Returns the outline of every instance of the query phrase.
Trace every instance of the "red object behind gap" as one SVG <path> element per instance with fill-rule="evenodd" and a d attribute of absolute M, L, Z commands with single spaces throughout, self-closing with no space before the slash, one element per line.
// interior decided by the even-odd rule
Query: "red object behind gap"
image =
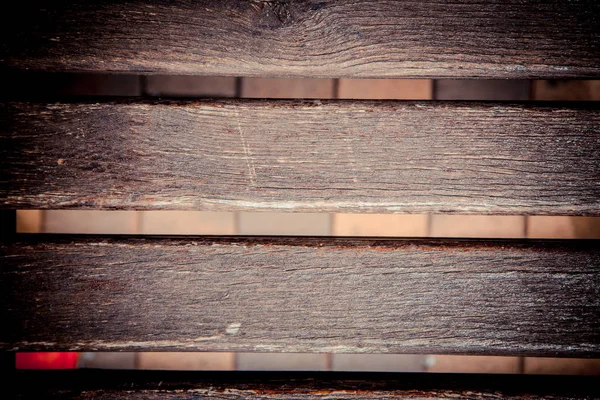
<path fill-rule="evenodd" d="M 20 352 L 16 354 L 16 369 L 72 369 L 77 368 L 77 362 L 79 353 L 73 352 Z"/>

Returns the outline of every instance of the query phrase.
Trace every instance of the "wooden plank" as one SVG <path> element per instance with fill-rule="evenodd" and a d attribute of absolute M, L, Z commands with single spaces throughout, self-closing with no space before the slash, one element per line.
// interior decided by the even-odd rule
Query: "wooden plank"
<path fill-rule="evenodd" d="M 401 77 L 564 78 L 600 76 L 600 7 L 596 0 L 552 1 L 526 0 L 451 1 L 423 0 L 386 1 L 358 0 L 248 1 L 237 0 L 164 2 L 159 0 L 118 2 L 90 1 L 72 1 L 33 7 L 27 4 L 16 4 L 2 15 L 3 45 L 0 49 L 0 66 L 23 69 L 249 76 L 338 77 Z"/>
<path fill-rule="evenodd" d="M 458 102 L 297 101 L 269 100 L 148 101 L 135 101 L 64 103 L 5 103 L 0 106 L 0 207 L 31 208 L 177 209 L 219 211 L 354 212 L 600 215 L 600 105 L 596 103 L 561 103 L 521 104 Z"/>
<path fill-rule="evenodd" d="M 595 398 L 599 393 L 596 377 L 555 376 L 550 379 L 546 376 L 475 374 L 452 374 L 335 372 L 223 372 L 123 371 L 100 370 L 94 371 L 76 370 L 72 371 L 18 371 L 10 376 L 6 386 L 17 394 L 19 398 L 37 398 L 111 399 L 122 398 L 165 399 L 169 398 L 188 399 L 207 398 L 230 399 L 250 398 L 271 399 L 384 399 L 395 398 L 418 399 L 446 398 L 491 399 Z M 35 382 L 35 384 L 23 384 L 23 382 Z"/>
<path fill-rule="evenodd" d="M 0 309 L 3 313 L 0 331 L 0 348 L 28 350 L 165 350 L 356 353 L 469 354 L 600 357 L 600 248 L 597 241 L 548 241 L 389 240 L 282 237 L 206 237 L 156 238 L 22 235 L 0 247 Z"/>

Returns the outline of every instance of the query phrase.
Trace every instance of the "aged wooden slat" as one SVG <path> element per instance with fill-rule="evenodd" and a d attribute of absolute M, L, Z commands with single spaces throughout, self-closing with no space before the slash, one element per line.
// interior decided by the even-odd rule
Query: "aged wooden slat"
<path fill-rule="evenodd" d="M 50 3 L 38 7 L 16 3 L 2 14 L 3 44 L 0 48 L 0 65 L 21 69 L 253 76 L 337 77 L 448 77 L 521 78 L 596 77 L 600 75 L 600 7 L 596 0 L 551 1 L 529 0 L 456 0 L 448 1 L 428 0 L 378 1 L 366 0 L 303 0 L 299 1 L 225 0 L 167 2 L 142 0 L 123 2 L 93 0 Z"/>
<path fill-rule="evenodd" d="M 463 102 L 429 102 L 210 100 L 202 101 L 155 102 L 3 103 L 0 107 L 0 208 L 41 208 L 172 209 L 358 212 L 600 215 L 600 106 L 596 103 L 519 104 Z"/>
<path fill-rule="evenodd" d="M 599 394 L 596 377 L 559 376 L 554 377 L 540 376 L 472 374 L 419 374 L 311 372 L 203 372 L 79 370 L 75 371 L 17 371 L 7 383 L 8 389 L 13 389 L 18 398 L 37 398 L 113 399 L 122 398 L 165 399 L 170 398 L 187 399 L 208 398 L 231 399 L 257 398 L 266 399 L 386 399 L 391 398 L 424 399 L 438 398 L 493 399 L 593 398 Z M 23 382 L 35 382 L 35 384 L 18 384 Z"/>
<path fill-rule="evenodd" d="M 591 357 L 600 355 L 600 248 L 597 241 L 545 241 L 375 240 L 369 239 L 222 237 L 128 238 L 25 235 L 0 245 L 0 308 L 3 322 L 0 331 L 0 348 L 26 350 L 161 350 L 254 351 L 435 354 L 446 353 Z"/>

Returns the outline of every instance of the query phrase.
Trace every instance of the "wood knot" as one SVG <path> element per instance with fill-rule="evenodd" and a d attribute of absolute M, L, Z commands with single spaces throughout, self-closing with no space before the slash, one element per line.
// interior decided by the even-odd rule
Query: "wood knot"
<path fill-rule="evenodd" d="M 271 28 L 278 28 L 291 25 L 294 19 L 294 11 L 290 0 L 279 1 L 265 0 L 253 0 L 256 10 L 260 12 L 259 19 L 260 26 Z"/>

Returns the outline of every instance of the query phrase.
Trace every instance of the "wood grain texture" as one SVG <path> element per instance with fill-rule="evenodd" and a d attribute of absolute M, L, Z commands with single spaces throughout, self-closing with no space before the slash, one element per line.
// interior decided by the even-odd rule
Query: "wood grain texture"
<path fill-rule="evenodd" d="M 600 106 L 596 103 L 567 103 L 523 104 L 456 102 L 429 102 L 212 100 L 171 102 L 5 103 L 0 106 L 0 208 L 193 209 L 215 211 L 366 212 L 399 213 L 528 214 L 600 215 Z"/>
<path fill-rule="evenodd" d="M 454 0 L 450 1 L 424 0 L 385 1 L 357 0 L 241 1 L 235 0 L 166 2 L 158 0 L 122 1 L 63 1 L 37 8 L 25 3 L 12 6 L 2 15 L 3 43 L 0 47 L 0 66 L 20 69 L 251 76 L 336 77 L 399 77 L 564 78 L 600 76 L 600 4 L 594 0 L 551 1 L 533 0 Z"/>
<path fill-rule="evenodd" d="M 0 246 L 0 308 L 3 322 L 0 332 L 0 348 L 22 350 L 104 350 L 163 350 L 351 353 L 472 354 L 592 357 L 600 356 L 600 248 L 597 241 L 558 241 L 374 240 L 368 239 L 224 237 L 127 238 L 26 235 Z"/>
<path fill-rule="evenodd" d="M 317 372 L 208 372 L 141 371 L 78 370 L 74 371 L 17 371 L 10 376 L 5 386 L 14 390 L 18 398 L 119 399 L 123 398 L 162 399 L 174 398 L 183 399 L 215 398 L 222 399 L 244 399 L 249 398 L 272 399 L 386 399 L 393 398 L 416 399 L 447 398 L 476 399 L 494 399 L 593 398 L 599 394 L 597 382 L 592 377 L 558 376 L 549 379 L 545 376 L 473 374 L 360 373 Z M 35 385 L 18 384 L 22 382 L 35 382 Z"/>

